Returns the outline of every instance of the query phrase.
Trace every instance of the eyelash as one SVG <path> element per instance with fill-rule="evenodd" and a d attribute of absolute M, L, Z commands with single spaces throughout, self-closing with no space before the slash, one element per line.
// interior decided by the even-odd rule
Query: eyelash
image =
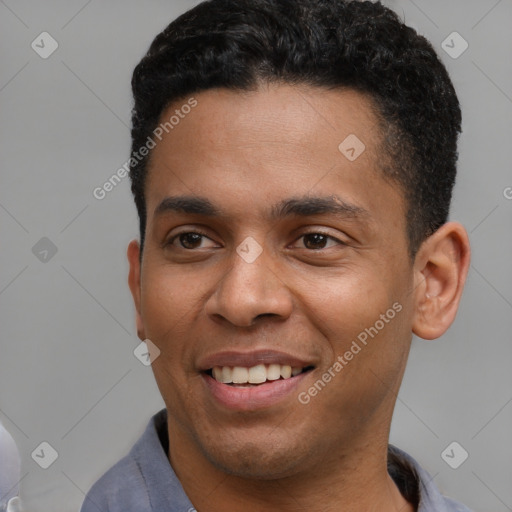
<path fill-rule="evenodd" d="M 294 243 L 306 236 L 311 235 L 322 235 L 328 239 L 336 242 L 340 245 L 346 246 L 348 244 L 341 240 L 328 234 L 321 231 L 310 231 L 302 234 L 296 239 Z M 213 241 L 207 234 L 199 230 L 194 230 L 190 231 L 185 231 L 178 233 L 172 237 L 169 241 L 165 243 L 166 247 L 174 245 L 174 243 L 180 236 L 188 234 L 194 234 L 199 235 Z M 182 247 L 179 248 L 187 251 L 191 251 L 195 249 L 189 249 Z M 309 249 L 312 251 L 320 251 L 325 248 L 319 249 Z M 304 247 L 303 249 L 309 250 Z"/>
<path fill-rule="evenodd" d="M 188 230 L 176 234 L 169 240 L 163 245 L 167 246 L 165 247 L 173 245 L 175 240 L 177 240 L 180 236 L 190 234 L 194 234 L 199 235 L 205 238 L 211 239 L 207 234 L 199 230 Z M 187 250 L 186 248 L 181 247 L 182 249 Z"/>

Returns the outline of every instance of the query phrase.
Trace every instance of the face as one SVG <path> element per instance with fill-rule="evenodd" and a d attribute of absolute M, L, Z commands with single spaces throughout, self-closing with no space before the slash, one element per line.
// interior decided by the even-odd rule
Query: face
<path fill-rule="evenodd" d="M 327 467 L 336 446 L 336 457 L 346 455 L 378 438 L 386 444 L 395 399 L 403 373 L 411 337 L 413 273 L 407 245 L 404 202 L 401 190 L 380 174 L 379 132 L 368 99 L 353 91 L 326 91 L 314 88 L 283 85 L 265 86 L 251 93 L 211 90 L 194 95 L 198 105 L 153 148 L 146 187 L 147 225 L 141 269 L 135 256 L 131 258 L 131 285 L 137 309 L 139 337 L 151 340 L 161 351 L 152 368 L 169 413 L 171 448 L 202 459 L 217 468 L 235 475 L 266 478 L 296 474 L 302 467 Z M 180 105 L 173 105 L 161 118 L 167 120 Z"/>

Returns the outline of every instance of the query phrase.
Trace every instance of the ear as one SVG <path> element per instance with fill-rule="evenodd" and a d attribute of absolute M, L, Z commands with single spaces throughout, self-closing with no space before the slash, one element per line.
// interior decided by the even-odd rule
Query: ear
<path fill-rule="evenodd" d="M 435 339 L 439 337 L 447 330 L 454 320 L 460 301 L 470 262 L 470 247 L 467 233 L 463 226 L 455 222 L 449 222 L 442 226 L 422 244 L 416 256 L 414 264 L 414 300 L 413 333 L 424 339 Z"/>
<path fill-rule="evenodd" d="M 127 255 L 129 263 L 129 271 L 128 282 L 134 302 L 136 313 L 136 324 L 138 337 L 142 340 L 146 339 L 144 326 L 141 314 L 141 273 L 140 246 L 137 240 L 130 241 L 127 251 Z"/>

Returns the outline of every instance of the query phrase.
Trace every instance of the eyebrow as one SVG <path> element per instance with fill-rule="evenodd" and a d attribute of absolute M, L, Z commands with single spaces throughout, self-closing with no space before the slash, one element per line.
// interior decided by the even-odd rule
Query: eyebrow
<path fill-rule="evenodd" d="M 331 214 L 347 218 L 352 218 L 360 216 L 365 217 L 369 217 L 369 212 L 363 208 L 345 201 L 335 195 L 324 197 L 316 197 L 306 196 L 299 198 L 291 198 L 283 201 L 272 207 L 271 214 L 271 219 L 277 219 L 292 216 L 299 216 L 304 217 L 318 215 Z"/>
<path fill-rule="evenodd" d="M 216 217 L 220 216 L 220 212 L 208 199 L 194 196 L 174 196 L 172 197 L 168 197 L 161 201 L 155 210 L 155 216 L 169 212 L 173 212 L 189 214 L 196 214 L 205 216 Z"/>
<path fill-rule="evenodd" d="M 369 217 L 369 212 L 363 208 L 345 201 L 335 195 L 324 197 L 316 197 L 306 196 L 286 199 L 272 206 L 270 212 L 271 221 L 293 216 L 306 217 L 310 216 L 331 214 L 345 218 L 365 217 Z M 155 216 L 170 212 L 200 215 L 208 217 L 220 217 L 222 214 L 221 210 L 212 204 L 208 199 L 197 196 L 173 196 L 168 197 L 161 201 L 155 210 Z"/>

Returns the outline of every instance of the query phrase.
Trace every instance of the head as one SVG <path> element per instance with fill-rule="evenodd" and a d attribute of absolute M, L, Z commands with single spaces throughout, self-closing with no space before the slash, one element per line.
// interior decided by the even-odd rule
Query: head
<path fill-rule="evenodd" d="M 140 219 L 140 242 L 129 245 L 130 284 L 137 310 L 137 326 L 140 339 L 149 338 L 161 351 L 152 368 L 170 414 L 170 428 L 190 453 L 229 473 L 245 477 L 270 478 L 294 474 L 301 468 L 325 462 L 334 444 L 349 453 L 365 445 L 371 436 L 385 443 L 413 332 L 426 339 L 440 336 L 454 320 L 467 269 L 469 252 L 466 233 L 460 225 L 446 222 L 455 175 L 461 116 L 457 97 L 445 69 L 430 44 L 380 3 L 336 0 L 210 0 L 185 13 L 159 34 L 134 72 L 132 83 L 134 96 L 131 173 L 132 188 Z M 299 375 L 267 386 L 268 394 L 218 383 L 213 374 L 220 367 L 250 368 L 267 364 L 298 368 Z M 244 404 L 236 397 L 247 392 Z"/>
<path fill-rule="evenodd" d="M 304 0 L 271 0 L 242 1 L 218 0 L 203 2 L 177 19 L 155 38 L 146 55 L 135 69 L 132 81 L 134 99 L 132 139 L 132 152 L 137 154 L 160 124 L 166 107 L 201 91 L 222 88 L 243 92 L 257 89 L 260 83 L 280 83 L 310 85 L 320 91 L 350 89 L 369 96 L 381 133 L 381 174 L 401 187 L 407 205 L 407 230 L 411 257 L 425 239 L 446 222 L 456 173 L 457 139 L 461 129 L 461 114 L 457 97 L 446 70 L 428 41 L 401 22 L 395 13 L 377 2 L 332 0 L 319 2 Z M 131 161 L 132 189 L 139 215 L 141 246 L 144 242 L 146 222 L 145 186 L 151 152 Z"/>

